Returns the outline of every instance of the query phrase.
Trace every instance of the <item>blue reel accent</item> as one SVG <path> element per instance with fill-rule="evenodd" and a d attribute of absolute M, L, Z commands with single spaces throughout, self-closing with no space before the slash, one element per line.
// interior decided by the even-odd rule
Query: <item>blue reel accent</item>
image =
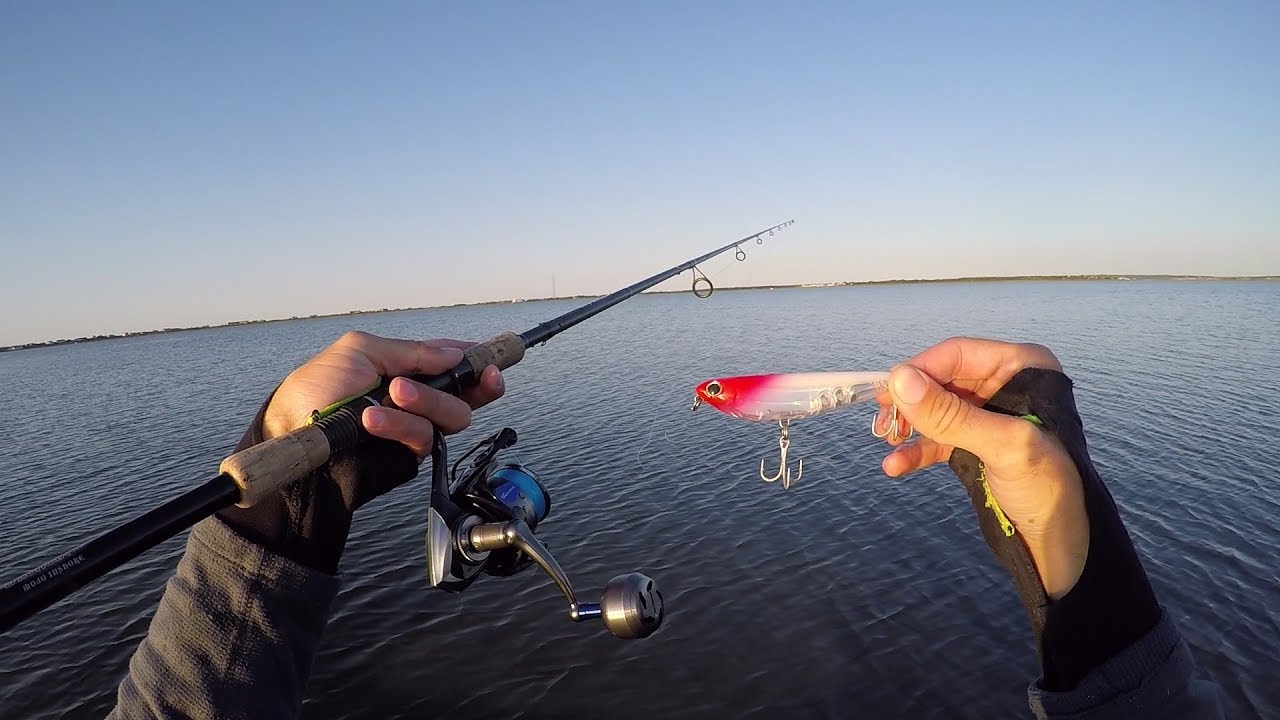
<path fill-rule="evenodd" d="M 501 466 L 488 477 L 489 488 L 496 499 L 509 508 L 514 515 L 523 520 L 532 529 L 550 513 L 550 498 L 545 488 L 535 474 L 523 465 L 512 463 Z"/>

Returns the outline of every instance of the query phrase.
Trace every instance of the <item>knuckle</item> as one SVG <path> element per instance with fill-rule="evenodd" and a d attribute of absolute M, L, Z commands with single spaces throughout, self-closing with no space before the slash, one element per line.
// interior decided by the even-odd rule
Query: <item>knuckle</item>
<path fill-rule="evenodd" d="M 380 436 L 397 435 L 402 434 L 403 430 L 403 423 L 401 413 L 393 411 L 382 412 L 382 423 L 379 432 Z"/>
<path fill-rule="evenodd" d="M 426 341 L 420 340 L 411 340 L 407 342 L 412 349 L 416 364 L 423 365 L 432 363 L 436 358 L 440 350 Z"/>
<path fill-rule="evenodd" d="M 429 388 L 420 388 L 417 393 L 417 412 L 428 419 L 432 418 L 439 413 L 441 402 L 440 393 Z"/>
<path fill-rule="evenodd" d="M 436 342 L 423 340 L 414 341 L 421 362 L 433 364 L 443 361 L 455 354 L 459 349 L 447 344 L 437 344 Z"/>
<path fill-rule="evenodd" d="M 339 338 L 338 343 L 344 345 L 359 348 L 365 346 L 371 337 L 369 333 L 358 330 L 348 330 Z"/>
<path fill-rule="evenodd" d="M 957 397 L 950 393 L 939 393 L 934 400 L 930 414 L 933 419 L 937 432 L 944 435 L 961 428 L 967 415 L 967 406 Z"/>
<path fill-rule="evenodd" d="M 1019 348 L 1024 359 L 1024 366 L 1031 367 L 1040 367 L 1050 369 L 1061 370 L 1061 365 L 1059 360 L 1056 356 L 1047 346 L 1037 343 L 1020 343 Z"/>

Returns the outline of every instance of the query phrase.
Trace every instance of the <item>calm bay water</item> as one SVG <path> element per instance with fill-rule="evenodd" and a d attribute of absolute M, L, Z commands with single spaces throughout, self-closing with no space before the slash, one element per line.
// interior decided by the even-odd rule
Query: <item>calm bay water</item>
<path fill-rule="evenodd" d="M 555 585 L 535 568 L 512 579 L 483 578 L 459 597 L 427 589 L 423 551 L 425 483 L 422 477 L 360 511 L 343 563 L 345 582 L 313 673 L 304 718 L 636 717 L 1005 717 L 1026 715 L 1025 687 L 1037 672 L 1028 626 L 1008 581 L 983 544 L 958 482 L 944 466 L 892 481 L 878 469 L 885 448 L 867 430 L 871 409 L 858 409 L 794 425 L 792 454 L 805 459 L 804 477 L 787 491 L 757 479 L 759 458 L 776 456 L 776 428 L 689 409 L 693 384 L 714 375 L 783 371 L 883 369 L 952 334 L 1042 342 L 1056 351 L 1074 380 L 1094 459 L 1115 495 L 1161 599 L 1180 624 L 1201 666 L 1220 686 L 1230 717 L 1280 716 L 1280 575 L 1280 493 L 1273 446 L 1280 428 L 1280 282 L 1136 282 L 956 284 L 735 292 L 637 297 L 535 350 L 507 374 L 508 394 L 449 444 L 457 453 L 506 424 L 521 433 L 515 453 L 548 481 L 555 507 L 538 532 L 588 600 L 615 574 L 640 569 L 662 584 L 669 614 L 662 631 L 645 641 L 618 641 L 596 624 L 570 624 Z M 574 305 L 557 301 L 293 322 L 178 333 L 0 354 L 5 450 L 0 457 L 0 564 L 6 579 L 154 506 L 212 475 L 278 379 L 350 328 L 399 337 L 485 338 L 503 330 L 521 330 Z M 0 718 L 76 718 L 104 716 L 185 542 L 185 532 L 0 638 Z"/>

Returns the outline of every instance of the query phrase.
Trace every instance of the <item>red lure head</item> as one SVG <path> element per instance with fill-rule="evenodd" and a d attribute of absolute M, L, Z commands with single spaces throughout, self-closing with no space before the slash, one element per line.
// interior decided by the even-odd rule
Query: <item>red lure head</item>
<path fill-rule="evenodd" d="M 730 415 L 736 415 L 740 405 L 750 400 L 758 389 L 767 381 L 767 376 L 741 376 L 706 380 L 695 387 L 695 398 L 693 409 L 704 403 Z"/>

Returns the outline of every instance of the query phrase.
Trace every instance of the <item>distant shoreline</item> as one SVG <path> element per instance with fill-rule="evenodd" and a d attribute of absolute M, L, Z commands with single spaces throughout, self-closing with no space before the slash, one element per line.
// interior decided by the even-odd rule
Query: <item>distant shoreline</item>
<path fill-rule="evenodd" d="M 905 279 L 733 287 L 715 288 L 720 292 L 734 291 L 865 286 L 958 283 L 987 283 L 1029 281 L 1133 281 L 1156 280 L 1209 281 L 1280 281 L 1279 275 L 1257 276 L 1158 275 L 1085 274 L 1072 275 L 981 276 L 931 279 Z M 168 333 L 274 323 L 308 319 L 317 319 L 397 312 L 513 304 L 554 300 L 569 300 L 593 298 L 603 295 L 580 295 L 501 300 L 410 308 L 385 308 L 377 310 L 353 310 L 347 312 L 271 319 L 234 321 L 216 325 L 208 325 L 140 331 L 29 343 L 0 347 L 0 352 L 5 352 Z M 644 294 L 668 294 L 690 292 L 687 290 L 648 291 Z"/>

